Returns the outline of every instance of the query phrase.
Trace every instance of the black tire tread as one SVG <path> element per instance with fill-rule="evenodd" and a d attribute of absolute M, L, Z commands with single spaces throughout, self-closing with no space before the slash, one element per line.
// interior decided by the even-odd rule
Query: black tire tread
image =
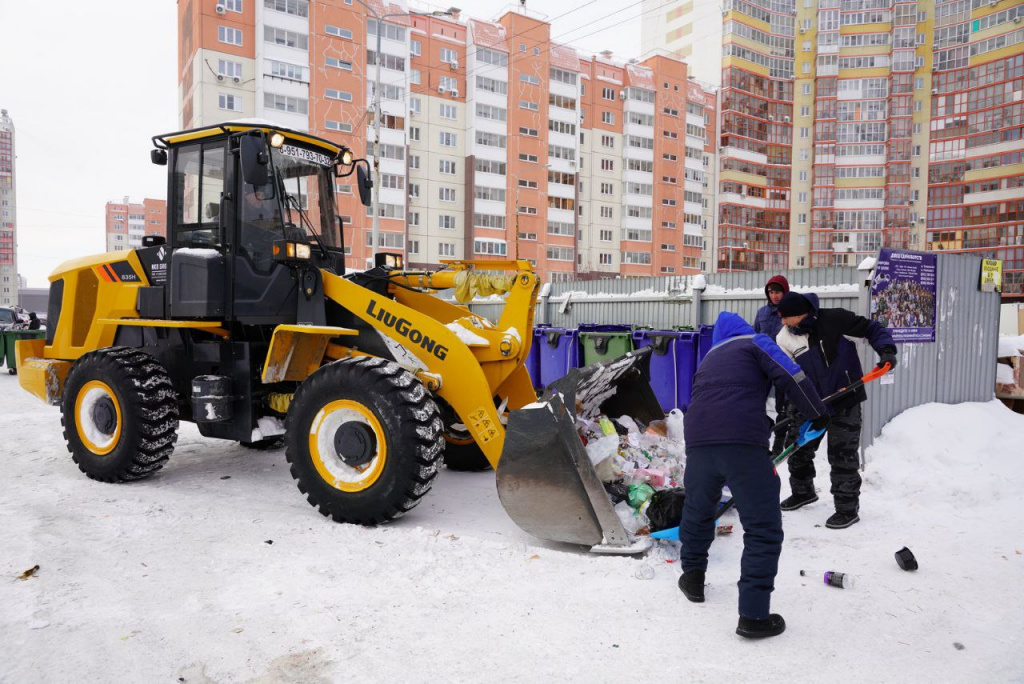
<path fill-rule="evenodd" d="M 68 377 L 68 386 L 75 373 L 88 364 L 98 364 L 107 368 L 112 376 L 105 379 L 115 390 L 127 395 L 122 398 L 122 440 L 127 437 L 126 427 L 130 421 L 137 431 L 136 443 L 131 446 L 129 455 L 118 470 L 105 476 L 92 471 L 75 450 L 70 432 L 74 429 L 68 418 L 68 408 L 73 414 L 75 397 L 66 396 L 63 401 L 61 422 L 66 445 L 79 469 L 92 479 L 110 483 L 136 480 L 148 477 L 163 467 L 173 451 L 179 425 L 177 396 L 166 370 L 145 352 L 129 347 L 110 347 L 85 354 L 76 361 Z"/>
<path fill-rule="evenodd" d="M 300 411 L 289 410 L 286 433 L 286 458 L 299 489 L 321 514 L 336 521 L 367 525 L 376 525 L 397 519 L 417 506 L 431 487 L 438 473 L 443 451 L 443 427 L 437 406 L 430 395 L 413 375 L 393 362 L 377 357 L 353 357 L 336 361 L 321 368 L 300 385 L 292 401 L 292 409 L 303 406 L 307 396 L 329 389 L 337 383 L 337 371 L 342 367 L 355 387 L 371 389 L 391 401 L 401 420 L 401 436 L 409 443 L 402 446 L 403 452 L 411 455 L 409 472 L 403 473 L 403 482 L 373 514 L 353 514 L 338 510 L 329 500 L 321 500 L 304 479 L 302 471 L 295 463 L 304 455 L 296 452 L 303 447 L 288 437 L 302 435 L 309 432 L 296 424 Z"/>

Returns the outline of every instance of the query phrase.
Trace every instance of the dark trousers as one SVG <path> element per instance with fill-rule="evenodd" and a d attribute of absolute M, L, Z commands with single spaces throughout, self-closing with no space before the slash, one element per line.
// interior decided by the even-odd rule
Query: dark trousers
<path fill-rule="evenodd" d="M 827 450 L 831 471 L 831 491 L 837 513 L 856 514 L 859 509 L 859 497 L 861 484 L 859 447 L 862 422 L 861 404 L 857 404 L 835 413 L 827 432 L 828 441 Z M 824 436 L 794 451 L 789 458 L 789 468 L 791 488 L 794 494 L 811 494 L 814 490 L 813 482 L 815 475 L 814 456 Z M 789 439 L 795 439 L 794 434 L 790 434 Z"/>
<path fill-rule="evenodd" d="M 708 552 L 715 535 L 715 518 L 724 483 L 729 484 L 744 531 L 744 548 L 741 561 L 741 576 L 739 582 L 739 615 L 753 619 L 766 619 L 769 615 L 770 595 L 773 590 L 783 539 L 782 519 L 779 503 L 780 480 L 766 448 L 741 444 L 688 447 L 684 480 L 685 498 L 680 530 L 682 571 L 707 570 Z"/>

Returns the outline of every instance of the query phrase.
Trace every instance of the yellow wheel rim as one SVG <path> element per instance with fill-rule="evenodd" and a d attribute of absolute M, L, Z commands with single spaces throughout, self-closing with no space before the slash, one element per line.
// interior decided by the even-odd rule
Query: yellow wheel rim
<path fill-rule="evenodd" d="M 86 383 L 78 393 L 75 404 L 75 427 L 80 440 L 89 451 L 100 456 L 109 454 L 117 446 L 122 432 L 123 414 L 117 397 L 108 384 L 98 380 L 93 380 Z M 99 402 L 108 399 L 113 404 L 116 422 L 112 433 L 107 432 L 96 424 L 94 410 Z"/>
<path fill-rule="evenodd" d="M 337 400 L 323 407 L 314 419 L 310 428 L 308 443 L 309 451 L 317 472 L 326 483 L 339 490 L 346 492 L 357 492 L 367 489 L 379 479 L 387 461 L 387 446 L 384 431 L 378 419 L 369 408 L 359 402 L 348 400 Z M 335 434 L 342 425 L 349 422 L 357 422 L 368 426 L 374 434 L 377 446 L 376 455 L 367 463 L 360 466 L 351 466 L 345 463 L 337 452 L 334 443 Z"/>

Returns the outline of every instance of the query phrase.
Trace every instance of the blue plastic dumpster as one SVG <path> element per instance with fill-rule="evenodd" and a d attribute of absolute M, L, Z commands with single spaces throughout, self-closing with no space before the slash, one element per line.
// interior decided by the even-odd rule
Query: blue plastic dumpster
<path fill-rule="evenodd" d="M 578 368 L 580 357 L 578 339 L 578 330 L 563 328 L 550 327 L 535 329 L 535 342 L 539 349 L 539 368 L 540 386 L 545 387 L 552 382 L 565 376 L 571 368 Z"/>
<path fill-rule="evenodd" d="M 685 411 L 691 401 L 693 379 L 697 363 L 698 333 L 690 331 L 668 331 L 638 330 L 633 333 L 634 346 L 638 349 L 653 346 L 650 365 L 651 375 L 651 385 L 663 409 L 667 412 L 676 407 Z"/>
<path fill-rule="evenodd" d="M 539 389 L 543 387 L 540 378 L 540 355 L 541 343 L 544 338 L 539 334 L 541 330 L 550 328 L 549 324 L 539 324 L 534 327 L 534 336 L 531 345 L 530 351 L 525 361 L 525 365 L 530 376 L 534 389 Z"/>
<path fill-rule="evenodd" d="M 701 325 L 699 332 L 699 343 L 697 361 L 697 366 L 712 347 L 714 325 Z"/>

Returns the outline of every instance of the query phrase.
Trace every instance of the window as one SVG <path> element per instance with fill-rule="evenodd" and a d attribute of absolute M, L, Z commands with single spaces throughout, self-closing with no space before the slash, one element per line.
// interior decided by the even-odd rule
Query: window
<path fill-rule="evenodd" d="M 799 173 L 799 180 L 802 181 L 807 181 L 808 177 L 808 172 L 805 170 L 801 170 Z"/>
<path fill-rule="evenodd" d="M 308 0 L 264 0 L 264 4 L 265 8 L 280 12 L 285 13 L 304 18 L 308 17 Z"/>
<path fill-rule="evenodd" d="M 379 56 L 373 51 L 367 50 L 367 65 L 375 65 L 379 63 L 382 68 L 398 71 L 405 71 L 405 58 L 383 53 Z"/>
<path fill-rule="evenodd" d="M 196 144 L 178 148 L 172 181 L 176 209 L 175 216 L 169 217 L 172 230 L 171 244 L 176 247 L 188 247 L 197 237 L 214 244 L 218 242 L 219 231 L 217 218 L 210 218 L 204 208 L 213 203 L 219 203 L 224 186 L 225 149 L 224 142 L 204 145 Z M 258 248 L 265 256 L 260 262 L 260 267 L 274 264 L 270 255 L 273 242 L 276 237 L 272 229 L 263 231 L 267 236 L 259 242 Z M 260 207 L 268 210 L 266 222 L 273 227 L 275 220 L 280 222 L 280 212 L 268 203 Z"/>
<path fill-rule="evenodd" d="M 381 188 L 400 189 L 405 189 L 405 177 L 393 174 L 382 174 L 381 179 Z"/>
<path fill-rule="evenodd" d="M 519 100 L 519 108 L 531 111 L 539 111 L 539 104 L 528 100 Z"/>
<path fill-rule="evenodd" d="M 635 252 L 627 251 L 623 253 L 623 263 L 626 264 L 647 265 L 651 264 L 651 252 Z"/>
<path fill-rule="evenodd" d="M 600 194 L 605 195 L 612 195 L 614 192 L 614 185 L 611 183 L 600 183 Z"/>
<path fill-rule="evenodd" d="M 456 226 L 456 219 L 455 215 L 443 214 L 438 215 L 438 228 L 445 230 L 455 230 Z"/>
<path fill-rule="evenodd" d="M 421 56 L 422 52 L 422 48 L 421 41 L 414 39 L 410 41 L 410 54 L 413 56 Z"/>
<path fill-rule="evenodd" d="M 308 101 L 305 99 L 265 92 L 264 103 L 265 108 L 300 114 L 308 114 Z"/>
<path fill-rule="evenodd" d="M 606 158 L 602 158 L 600 162 L 600 166 L 601 170 L 608 171 L 614 171 L 614 160 Z"/>
<path fill-rule="evenodd" d="M 457 106 L 450 104 L 440 104 L 440 117 L 445 119 L 454 120 L 457 118 Z"/>
<path fill-rule="evenodd" d="M 456 162 L 451 160 L 447 160 L 441 159 L 439 162 L 439 172 L 443 174 L 452 175 L 456 175 Z"/>
<path fill-rule="evenodd" d="M 507 94 L 507 84 L 506 82 L 477 75 L 476 80 L 476 86 L 478 90 L 500 94 Z"/>
<path fill-rule="evenodd" d="M 218 61 L 218 75 L 228 78 L 242 78 L 242 63 L 222 59 Z"/>
<path fill-rule="evenodd" d="M 800 130 L 800 138 L 804 139 L 809 138 L 809 128 L 807 127 L 801 127 Z"/>
<path fill-rule="evenodd" d="M 409 212 L 408 217 L 408 223 L 410 226 L 414 226 L 418 227 L 420 224 L 420 212 Z"/>
<path fill-rule="evenodd" d="M 609 266 L 607 265 L 612 265 L 612 254 L 608 253 L 599 253 L 599 264 Z"/>
<path fill-rule="evenodd" d="M 549 74 L 551 80 L 560 82 L 575 86 L 577 83 L 577 73 L 572 72 L 552 67 L 551 66 Z"/>
<path fill-rule="evenodd" d="M 473 225 L 476 227 L 504 230 L 505 228 L 505 216 L 501 215 L 481 214 L 475 213 L 473 217 Z"/>
<path fill-rule="evenodd" d="M 409 128 L 409 139 L 412 141 L 421 141 L 421 128 L 414 126 Z"/>
<path fill-rule="evenodd" d="M 507 66 L 508 61 L 508 57 L 505 53 L 484 48 L 478 48 L 475 52 L 477 62 L 499 66 Z"/>
<path fill-rule="evenodd" d="M 265 42 L 273 43 L 274 44 L 304 50 L 308 50 L 308 35 L 268 26 L 265 26 L 264 35 Z"/>
<path fill-rule="evenodd" d="M 231 111 L 243 111 L 243 100 L 241 95 L 223 93 L 219 93 L 218 98 L 219 109 Z"/>
<path fill-rule="evenodd" d="M 806 83 L 802 84 L 802 94 L 805 95 L 810 95 L 811 91 L 811 84 L 809 83 Z"/>
<path fill-rule="evenodd" d="M 801 224 L 806 224 L 807 222 L 807 214 L 805 213 L 799 213 L 798 216 L 798 223 Z"/>
<path fill-rule="evenodd" d="M 605 148 L 614 149 L 614 136 L 608 135 L 601 135 L 601 145 Z"/>
<path fill-rule="evenodd" d="M 539 137 L 539 130 L 525 127 L 520 127 L 518 132 L 522 135 L 530 137 Z"/>
<path fill-rule="evenodd" d="M 554 145 L 549 145 L 548 152 L 550 158 L 555 159 L 559 159 L 573 161 L 575 160 L 575 149 Z"/>
<path fill-rule="evenodd" d="M 518 186 L 523 188 L 534 189 L 538 189 L 538 182 L 536 181 L 524 179 L 518 179 Z"/>
<path fill-rule="evenodd" d="M 505 149 L 507 145 L 507 137 L 504 135 L 477 130 L 475 139 L 477 144 Z"/>
<path fill-rule="evenodd" d="M 405 87 L 397 86 L 390 84 L 382 84 L 381 87 L 380 97 L 383 99 L 397 101 L 404 101 L 405 97 Z"/>
<path fill-rule="evenodd" d="M 807 203 L 807 192 L 802 192 L 798 193 L 798 202 L 801 203 Z"/>
<path fill-rule="evenodd" d="M 439 242 L 438 245 L 438 257 L 446 257 L 453 258 L 456 256 L 455 247 L 456 247 L 455 243 Z"/>
<path fill-rule="evenodd" d="M 537 155 L 522 153 L 518 155 L 519 160 L 530 163 L 537 163 L 538 159 Z"/>
<path fill-rule="evenodd" d="M 420 249 L 419 240 L 409 240 L 408 245 L 408 252 L 410 255 L 415 254 L 419 255 Z"/>
<path fill-rule="evenodd" d="M 411 154 L 409 156 L 409 169 L 421 169 L 420 162 L 420 156 Z"/>
<path fill-rule="evenodd" d="M 337 100 L 348 102 L 352 102 L 353 98 L 352 94 L 348 92 L 331 89 L 327 89 L 324 96 L 328 99 Z"/>
<path fill-rule="evenodd" d="M 615 116 L 614 112 L 606 111 L 602 111 L 601 116 L 602 123 L 610 125 L 615 125 Z"/>
<path fill-rule="evenodd" d="M 243 13 L 243 0 L 221 0 L 221 4 L 223 4 L 226 10 L 238 13 Z"/>
<path fill-rule="evenodd" d="M 520 81 L 526 83 L 534 85 L 539 85 L 540 81 L 538 77 L 524 73 L 520 73 Z"/>
<path fill-rule="evenodd" d="M 224 43 L 239 46 L 243 44 L 242 30 L 224 26 L 218 26 L 218 41 Z"/>
<path fill-rule="evenodd" d="M 453 147 L 457 146 L 457 134 L 452 132 L 440 131 L 439 134 L 439 145 L 442 146 Z"/>
<path fill-rule="evenodd" d="M 548 221 L 547 226 L 547 233 L 551 235 L 568 236 L 573 236 L 575 232 L 575 227 L 572 223 L 553 221 Z"/>
<path fill-rule="evenodd" d="M 506 163 L 477 158 L 474 161 L 474 169 L 476 172 L 489 173 L 506 176 Z"/>
<path fill-rule="evenodd" d="M 553 94 L 549 94 L 549 105 L 551 106 L 574 110 L 576 109 L 577 102 L 574 98 Z"/>
<path fill-rule="evenodd" d="M 606 100 L 613 101 L 615 100 L 615 92 L 613 88 L 605 87 L 602 90 L 602 98 Z"/>
<path fill-rule="evenodd" d="M 420 185 L 417 183 L 409 183 L 408 190 L 408 194 L 410 198 L 420 198 Z"/>
<path fill-rule="evenodd" d="M 404 234 L 400 233 L 381 231 L 378 235 L 378 247 L 382 248 L 403 249 L 405 245 L 405 238 Z M 365 243 L 367 247 L 371 247 L 373 239 L 372 232 L 365 232 Z M 387 218 L 397 218 L 394 215 Z"/>
<path fill-rule="evenodd" d="M 474 240 L 474 253 L 484 255 L 503 256 L 507 256 L 507 243 L 503 240 L 482 238 Z"/>
<path fill-rule="evenodd" d="M 569 247 L 560 247 L 548 246 L 546 252 L 547 259 L 555 261 L 573 261 L 574 257 L 573 248 Z"/>
<path fill-rule="evenodd" d="M 351 40 L 353 37 L 351 30 L 329 25 L 325 25 L 325 33 L 330 36 L 343 38 Z"/>
<path fill-rule="evenodd" d="M 499 121 L 507 121 L 507 110 L 503 108 L 489 105 L 482 104 L 478 103 L 476 106 L 476 114 L 478 118 Z"/>
<path fill-rule="evenodd" d="M 575 124 L 568 123 L 551 119 L 549 121 L 549 131 L 571 135 L 575 135 L 576 129 Z"/>
<path fill-rule="evenodd" d="M 607 219 L 614 219 L 614 212 L 613 207 L 604 205 L 602 205 L 599 212 L 600 218 Z M 612 239 L 611 238 L 611 231 L 601 231 L 602 234 L 606 233 L 609 235 L 608 240 Z"/>
<path fill-rule="evenodd" d="M 420 98 L 412 97 L 409 101 L 410 112 L 414 114 L 418 114 L 422 112 L 422 107 Z"/>
<path fill-rule="evenodd" d="M 339 69 L 351 71 L 353 67 L 351 62 L 335 58 L 328 57 L 325 61 L 326 66 Z"/>
<path fill-rule="evenodd" d="M 393 24 L 385 22 L 383 24 L 381 36 L 382 38 L 401 42 L 405 42 L 406 32 L 405 27 L 397 26 Z M 367 34 L 376 36 L 377 32 L 377 22 L 373 19 L 368 19 L 367 24 Z"/>
<path fill-rule="evenodd" d="M 440 201 L 447 202 L 456 202 L 456 193 L 454 188 L 442 187 L 438 187 L 438 196 Z"/>
<path fill-rule="evenodd" d="M 523 215 L 537 215 L 537 207 L 521 205 L 517 207 L 517 213 Z"/>
<path fill-rule="evenodd" d="M 458 55 L 456 50 L 448 48 L 440 48 L 440 62 L 457 66 L 458 62 Z"/>

